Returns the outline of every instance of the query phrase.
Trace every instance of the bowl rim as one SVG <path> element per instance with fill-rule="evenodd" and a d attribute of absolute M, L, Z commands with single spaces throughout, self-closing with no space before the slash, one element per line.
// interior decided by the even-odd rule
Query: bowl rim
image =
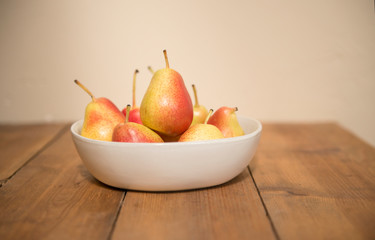
<path fill-rule="evenodd" d="M 220 143 L 236 142 L 246 140 L 244 139 L 249 139 L 261 133 L 263 127 L 260 121 L 254 118 L 241 116 L 238 116 L 239 119 L 243 119 L 250 120 L 256 123 L 257 127 L 253 132 L 240 136 L 228 138 L 211 140 L 200 141 L 188 142 L 173 142 L 151 143 L 141 143 L 119 142 L 105 141 L 87 138 L 82 136 L 74 130 L 77 128 L 77 125 L 82 125 L 84 120 L 81 119 L 71 124 L 70 130 L 73 136 L 81 141 L 90 143 L 98 145 L 119 146 L 164 146 L 170 147 L 173 146 L 181 146 L 197 145 Z"/>

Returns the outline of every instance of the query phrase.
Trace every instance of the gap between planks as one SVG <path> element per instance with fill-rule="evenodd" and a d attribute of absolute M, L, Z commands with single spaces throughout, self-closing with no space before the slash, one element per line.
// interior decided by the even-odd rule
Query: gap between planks
<path fill-rule="evenodd" d="M 0 188 L 2 187 L 14 176 L 24 167 L 33 159 L 35 158 L 52 144 L 56 141 L 68 130 L 69 130 L 71 124 L 67 124 L 61 128 L 55 135 L 53 138 L 46 143 L 37 151 L 27 160 L 11 175 L 7 178 L 0 181 Z"/>
<path fill-rule="evenodd" d="M 111 240 L 117 223 L 119 216 L 123 206 L 123 202 L 124 203 L 127 192 L 128 191 L 124 189 L 123 192 L 124 190 L 122 198 L 119 203 L 118 210 L 117 210 L 115 218 L 110 231 L 107 239 L 110 240 Z"/>
<path fill-rule="evenodd" d="M 261 201 L 263 207 L 265 211 L 267 218 L 270 223 L 271 227 L 276 239 L 279 240 L 280 240 L 280 237 L 276 230 L 275 226 L 272 220 L 267 208 L 261 195 L 260 191 L 254 178 L 249 165 L 247 167 L 248 170 L 255 187 L 257 191 L 259 197 Z"/>

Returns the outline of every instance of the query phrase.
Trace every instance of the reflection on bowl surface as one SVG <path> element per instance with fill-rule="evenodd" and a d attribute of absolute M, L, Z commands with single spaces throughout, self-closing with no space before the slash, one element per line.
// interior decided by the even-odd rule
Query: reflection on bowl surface
<path fill-rule="evenodd" d="M 84 164 L 92 175 L 100 181 L 110 186 L 127 189 L 146 191 L 173 191 L 193 189 L 214 186 L 227 182 L 242 172 L 254 156 L 262 130 L 262 125 L 258 120 L 239 116 L 239 121 L 245 132 L 245 136 L 215 140 L 195 142 L 142 143 L 107 142 L 90 139 L 80 136 L 83 120 L 76 121 L 71 127 L 72 136 L 77 150 Z"/>

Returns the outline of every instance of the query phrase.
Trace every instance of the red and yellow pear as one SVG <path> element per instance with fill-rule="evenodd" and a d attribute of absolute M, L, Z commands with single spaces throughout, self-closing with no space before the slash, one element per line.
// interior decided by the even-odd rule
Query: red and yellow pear
<path fill-rule="evenodd" d="M 119 123 L 115 128 L 113 132 L 112 141 L 117 142 L 150 143 L 159 143 L 163 142 L 162 138 L 156 133 L 150 129 L 145 126 L 144 125 L 129 121 L 130 112 L 131 108 L 130 105 L 127 105 L 126 110 L 126 116 L 125 122 Z"/>
<path fill-rule="evenodd" d="M 210 124 L 207 124 L 207 121 L 211 115 L 213 111 L 211 108 L 204 122 L 202 123 L 198 123 L 192 126 L 182 134 L 179 140 L 179 142 L 183 142 L 202 141 L 209 140 L 220 139 L 224 138 L 224 136 L 220 130 L 215 126 Z"/>
<path fill-rule="evenodd" d="M 132 105 L 131 109 L 129 113 L 129 122 L 134 122 L 139 124 L 143 124 L 142 123 L 140 116 L 140 109 L 136 104 L 136 75 L 140 72 L 136 69 L 133 76 L 133 80 L 132 99 Z M 122 112 L 126 117 L 127 115 L 126 110 L 127 112 L 126 106 L 122 111 Z"/>
<path fill-rule="evenodd" d="M 140 108 L 140 114 L 142 123 L 146 126 L 157 132 L 167 136 L 177 136 L 188 130 L 193 118 L 193 106 L 188 92 L 182 77 L 178 72 L 169 67 L 169 64 L 166 50 L 163 51 L 165 57 L 166 67 L 155 72 L 144 96 Z"/>
<path fill-rule="evenodd" d="M 225 138 L 240 136 L 244 135 L 244 132 L 238 121 L 236 114 L 236 111 L 238 111 L 238 108 L 236 107 L 233 108 L 224 106 L 220 108 L 209 118 L 208 123 L 209 124 L 215 125 L 223 134 Z"/>
<path fill-rule="evenodd" d="M 205 119 L 207 118 L 208 112 L 206 108 L 202 105 L 199 104 L 198 100 L 197 91 L 195 85 L 193 84 L 192 86 L 194 94 L 195 99 L 195 103 L 193 109 L 193 115 L 194 113 L 192 124 L 191 122 L 191 126 L 192 126 L 198 123 L 204 123 Z"/>
<path fill-rule="evenodd" d="M 92 139 L 107 141 L 111 141 L 112 139 L 113 130 L 117 124 L 118 124 L 126 120 L 121 111 L 117 108 L 113 102 L 108 99 L 103 97 L 99 98 L 95 98 L 93 94 L 83 85 L 77 80 L 73 81 L 91 96 L 92 100 L 86 107 L 84 120 L 81 132 L 82 136 Z"/>

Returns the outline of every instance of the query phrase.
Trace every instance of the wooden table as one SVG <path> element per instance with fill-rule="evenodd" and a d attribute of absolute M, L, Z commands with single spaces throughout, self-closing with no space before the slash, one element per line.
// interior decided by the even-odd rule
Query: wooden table
<path fill-rule="evenodd" d="M 259 148 L 249 167 L 244 170 L 239 176 L 227 183 L 216 187 L 191 191 L 160 193 L 129 191 L 109 187 L 94 179 L 83 165 L 75 149 L 68 125 L 64 124 L 20 126 L 0 126 L 0 239 L 206 239 L 375 239 L 375 149 L 336 124 L 265 124 Z"/>

